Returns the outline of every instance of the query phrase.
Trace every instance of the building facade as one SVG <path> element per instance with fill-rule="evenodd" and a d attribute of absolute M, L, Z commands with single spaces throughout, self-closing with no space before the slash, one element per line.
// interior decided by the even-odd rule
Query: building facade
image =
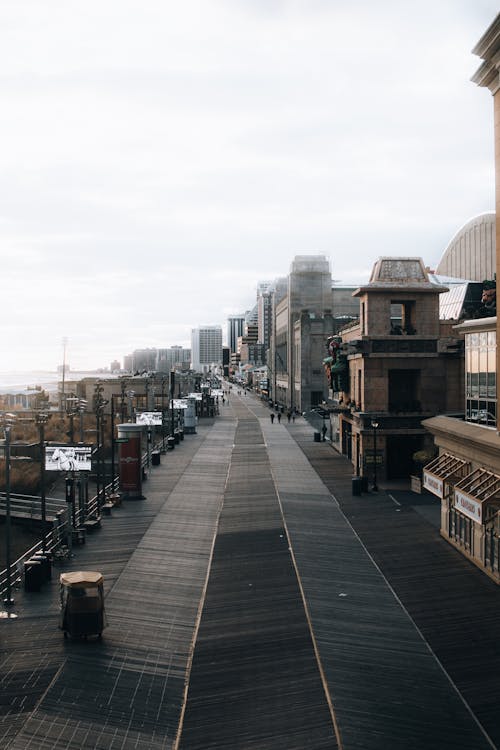
<path fill-rule="evenodd" d="M 244 334 L 245 322 L 245 314 L 239 315 L 230 315 L 227 320 L 227 345 L 232 353 L 238 352 L 237 346 L 238 338 Z"/>
<path fill-rule="evenodd" d="M 424 487 L 441 499 L 441 534 L 475 564 L 488 574 L 496 582 L 500 584 L 500 453 L 498 391 L 499 348 L 497 344 L 499 333 L 500 318 L 494 317 L 462 322 L 456 327 L 465 337 L 465 361 L 464 420 L 454 419 L 442 414 L 423 422 L 432 436 L 439 451 L 437 458 L 425 466 L 424 473 Z M 495 224 L 495 247 L 499 247 L 500 185 L 500 13 L 472 51 L 484 60 L 472 80 L 478 85 L 489 88 L 493 96 L 495 131 L 496 211 Z M 497 278 L 500 268 L 500 259 L 496 253 L 495 265 Z"/>
<path fill-rule="evenodd" d="M 352 459 L 354 474 L 371 478 L 408 480 L 413 468 L 413 455 L 432 443 L 422 423 L 423 419 L 440 413 L 455 412 L 463 409 L 463 349 L 460 336 L 453 333 L 451 325 L 441 324 L 439 318 L 439 296 L 448 289 L 434 283 L 420 258 L 390 258 L 379 258 L 374 266 L 369 283 L 355 291 L 360 307 L 359 321 L 341 332 L 341 340 L 331 342 L 330 356 L 324 359 L 330 374 L 331 392 L 338 416 L 336 427 L 339 434 L 340 451 Z"/>
<path fill-rule="evenodd" d="M 191 368 L 197 372 L 207 372 L 214 367 L 222 367 L 222 328 L 219 324 L 212 326 L 201 326 L 192 330 L 191 335 Z"/>

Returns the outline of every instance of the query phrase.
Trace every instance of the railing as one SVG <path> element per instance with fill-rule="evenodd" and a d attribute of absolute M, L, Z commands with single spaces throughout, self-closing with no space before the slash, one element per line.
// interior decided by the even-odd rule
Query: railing
<path fill-rule="evenodd" d="M 65 500 L 56 498 L 46 498 L 46 515 L 49 520 L 52 515 L 54 526 L 45 536 L 45 549 L 53 553 L 66 544 L 68 535 L 68 505 Z M 39 496 L 29 496 L 10 493 L 10 511 L 12 516 L 41 519 L 41 500 Z M 89 499 L 84 508 L 76 508 L 74 512 L 75 526 L 83 525 L 85 519 L 98 518 L 102 497 L 113 493 L 119 489 L 119 477 L 115 477 L 114 481 L 106 485 L 103 491 Z M 10 582 L 12 586 L 22 581 L 24 573 L 24 562 L 43 549 L 43 540 L 41 540 L 10 565 Z M 7 569 L 0 570 L 0 598 L 4 598 L 7 591 Z M 5 493 L 0 493 L 0 514 L 5 514 Z M 147 465 L 148 455 L 146 451 L 141 457 L 141 464 L 143 468 Z M 153 450 L 165 447 L 166 437 L 165 441 L 161 440 L 155 444 Z"/>

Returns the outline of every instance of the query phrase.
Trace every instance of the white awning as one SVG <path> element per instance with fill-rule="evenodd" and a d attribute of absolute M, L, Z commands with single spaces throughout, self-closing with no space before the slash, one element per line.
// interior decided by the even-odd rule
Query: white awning
<path fill-rule="evenodd" d="M 464 477 L 469 470 L 470 463 L 447 453 L 443 453 L 425 466 L 423 474 L 423 484 L 426 489 L 441 498 L 444 498 L 445 483 L 452 484 Z"/>
<path fill-rule="evenodd" d="M 478 523 L 484 524 L 488 519 L 487 509 L 496 511 L 500 506 L 500 476 L 482 468 L 478 468 L 468 474 L 455 485 L 454 496 L 454 506 L 457 510 Z"/>

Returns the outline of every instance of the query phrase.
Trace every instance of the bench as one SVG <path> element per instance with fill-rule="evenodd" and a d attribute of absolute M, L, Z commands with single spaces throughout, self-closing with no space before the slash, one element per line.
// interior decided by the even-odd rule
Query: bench
<path fill-rule="evenodd" d="M 101 527 L 101 520 L 100 516 L 99 516 L 95 518 L 91 518 L 85 521 L 83 525 L 85 529 L 89 532 L 91 532 Z"/>

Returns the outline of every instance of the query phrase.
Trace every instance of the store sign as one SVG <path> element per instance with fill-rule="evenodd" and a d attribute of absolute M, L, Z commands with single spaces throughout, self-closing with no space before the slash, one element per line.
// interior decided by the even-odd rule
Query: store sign
<path fill-rule="evenodd" d="M 441 499 L 444 497 L 444 483 L 442 479 L 424 469 L 423 480 L 423 487 Z"/>
<path fill-rule="evenodd" d="M 481 503 L 474 499 L 469 495 L 460 491 L 455 488 L 454 507 L 464 515 L 478 523 L 482 523 L 482 507 Z"/>

